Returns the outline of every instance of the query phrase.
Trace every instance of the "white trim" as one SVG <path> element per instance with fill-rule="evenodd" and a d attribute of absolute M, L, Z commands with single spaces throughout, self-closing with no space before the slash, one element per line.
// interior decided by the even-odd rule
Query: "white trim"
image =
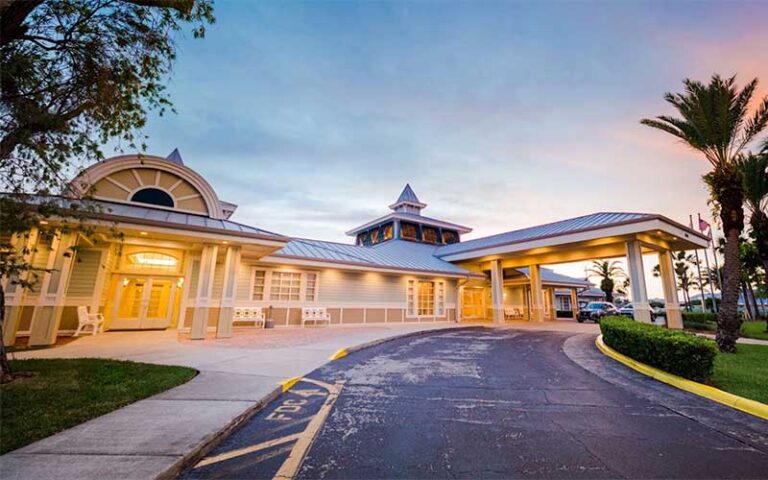
<path fill-rule="evenodd" d="M 138 171 L 134 168 L 130 170 L 133 175 L 139 186 L 138 189 L 140 189 L 145 186 L 141 177 L 138 173 Z"/>
<path fill-rule="evenodd" d="M 387 273 L 403 274 L 412 276 L 433 277 L 437 275 L 449 278 L 461 278 L 474 277 L 480 279 L 486 276 L 468 271 L 465 273 L 455 273 L 436 271 L 402 269 L 391 267 L 372 265 L 358 265 L 347 263 L 316 260 L 305 260 L 289 257 L 268 255 L 259 259 L 259 263 L 273 265 L 288 265 L 303 266 L 321 268 L 330 268 L 339 270 L 358 271 L 364 271 L 368 272 L 373 271 Z"/>

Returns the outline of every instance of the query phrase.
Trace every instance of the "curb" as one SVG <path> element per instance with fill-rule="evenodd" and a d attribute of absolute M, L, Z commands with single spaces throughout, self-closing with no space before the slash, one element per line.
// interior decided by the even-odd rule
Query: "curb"
<path fill-rule="evenodd" d="M 768 421 L 768 405 L 720 390 L 714 387 L 692 381 L 658 369 L 637 361 L 614 350 L 603 342 L 603 336 L 599 334 L 594 343 L 600 351 L 607 356 L 627 366 L 640 373 L 677 388 L 697 395 Z"/>
<path fill-rule="evenodd" d="M 286 379 L 278 383 L 277 387 L 220 430 L 211 436 L 157 476 L 156 480 L 168 480 L 177 478 L 182 472 L 195 464 L 218 445 L 223 439 L 251 418 L 268 404 L 275 400 L 301 380 L 305 376 L 299 376 Z M 385 343 L 405 338 L 425 335 L 437 332 L 484 328 L 485 327 L 471 326 L 463 327 L 457 326 L 415 331 L 384 338 L 346 348 L 340 349 L 329 358 L 330 362 L 342 358 L 352 353 Z"/>

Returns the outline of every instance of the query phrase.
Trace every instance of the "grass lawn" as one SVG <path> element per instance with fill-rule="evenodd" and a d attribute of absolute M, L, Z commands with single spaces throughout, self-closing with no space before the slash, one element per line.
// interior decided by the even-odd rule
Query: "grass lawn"
<path fill-rule="evenodd" d="M 715 362 L 714 373 L 710 379 L 711 383 L 718 388 L 751 399 L 768 404 L 768 346 L 739 344 L 736 354 L 730 354 L 718 353 Z"/>
<path fill-rule="evenodd" d="M 22 378 L 0 387 L 0 454 L 13 450 L 121 407 L 186 382 L 196 375 L 196 370 L 186 367 L 168 366 L 98 359 L 11 360 L 12 372 L 33 372 L 35 376 L 28 378 Z"/>
<path fill-rule="evenodd" d="M 759 339 L 768 340 L 768 332 L 766 332 L 766 321 L 754 321 L 750 322 L 743 322 L 741 329 L 742 336 L 752 338 Z"/>

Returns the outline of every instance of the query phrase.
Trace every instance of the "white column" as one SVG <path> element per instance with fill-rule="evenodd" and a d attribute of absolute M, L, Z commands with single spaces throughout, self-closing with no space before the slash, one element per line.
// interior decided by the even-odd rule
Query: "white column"
<path fill-rule="evenodd" d="M 224 277 L 216 336 L 219 338 L 227 338 L 232 336 L 232 330 L 237 274 L 240 266 L 241 248 L 239 247 L 229 247 L 227 250 L 224 265 Z"/>
<path fill-rule="evenodd" d="M 578 319 L 578 304 L 577 291 L 574 287 L 570 290 L 571 296 L 571 301 L 572 315 L 574 319 Z"/>
<path fill-rule="evenodd" d="M 661 251 L 658 255 L 660 268 L 660 272 L 665 302 L 666 319 L 667 327 L 674 329 L 683 329 L 681 310 L 678 295 L 677 286 L 671 253 L 668 251 Z"/>
<path fill-rule="evenodd" d="M 218 249 L 217 245 L 205 245 L 202 252 L 200 264 L 200 269 L 195 308 L 192 321 L 190 338 L 194 339 L 205 339 L 207 330 L 209 314 Z"/>
<path fill-rule="evenodd" d="M 17 284 L 12 286 L 10 279 L 7 275 L 2 279 L 5 296 L 6 314 L 2 332 L 4 345 L 9 346 L 15 344 L 21 314 L 24 307 L 24 300 L 28 290 Z M 31 263 L 38 237 L 38 229 L 34 227 L 26 234 L 18 234 L 12 239 L 13 246 L 20 258 L 20 263 L 28 265 Z M 26 270 L 19 273 L 19 280 L 23 281 L 28 279 L 29 271 Z"/>
<path fill-rule="evenodd" d="M 491 287 L 493 316 L 493 323 L 504 323 L 503 296 L 503 270 L 500 260 L 493 260 L 491 263 Z"/>
<path fill-rule="evenodd" d="M 647 323 L 651 323 L 652 319 L 650 306 L 648 300 L 643 264 L 641 247 L 638 241 L 635 240 L 626 242 L 627 260 L 631 294 L 634 307 L 634 317 L 636 321 Z"/>
<path fill-rule="evenodd" d="M 78 234 L 74 233 L 59 234 L 53 240 L 47 266 L 48 271 L 43 276 L 43 280 L 40 287 L 37 305 L 34 309 L 30 331 L 29 346 L 35 346 L 51 345 L 56 342 L 64 306 L 64 297 L 69 281 L 75 254 L 72 249 L 77 244 Z"/>
<path fill-rule="evenodd" d="M 529 266 L 531 291 L 531 305 L 530 320 L 536 322 L 544 322 L 544 302 L 540 266 L 538 265 Z"/>
<path fill-rule="evenodd" d="M 462 320 L 463 304 L 463 300 L 464 286 L 458 286 L 457 290 L 456 311 L 455 318 L 457 323 L 460 323 Z"/>

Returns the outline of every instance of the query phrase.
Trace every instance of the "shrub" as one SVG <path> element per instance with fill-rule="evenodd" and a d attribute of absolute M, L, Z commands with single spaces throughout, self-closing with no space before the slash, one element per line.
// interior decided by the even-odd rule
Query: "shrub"
<path fill-rule="evenodd" d="M 636 360 L 682 377 L 697 381 L 704 381 L 713 373 L 714 359 L 717 352 L 713 342 L 695 335 L 658 326 L 636 322 L 625 317 L 606 317 L 599 322 L 604 342 L 613 349 Z"/>
<path fill-rule="evenodd" d="M 710 312 L 682 312 L 683 322 L 684 328 L 690 329 L 708 331 L 715 331 L 717 328 L 717 315 Z"/>

